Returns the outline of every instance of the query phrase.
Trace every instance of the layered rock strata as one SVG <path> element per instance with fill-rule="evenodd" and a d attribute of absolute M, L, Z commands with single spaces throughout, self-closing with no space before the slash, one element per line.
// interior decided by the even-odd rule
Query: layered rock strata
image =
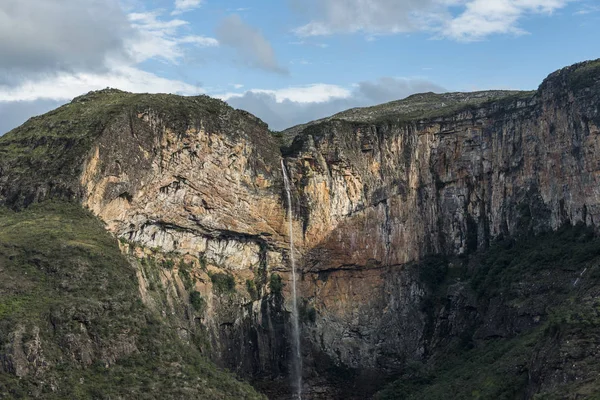
<path fill-rule="evenodd" d="M 300 288 L 307 317 L 303 330 L 308 368 L 316 369 L 323 356 L 331 365 L 393 373 L 409 359 L 422 359 L 428 353 L 427 318 L 420 305 L 428 290 L 407 265 L 432 254 L 463 255 L 485 247 L 494 239 L 521 231 L 537 232 L 579 222 L 595 227 L 600 219 L 600 109 L 600 65 L 598 61 L 574 65 L 550 75 L 535 92 L 484 92 L 469 94 L 423 94 L 373 108 L 352 110 L 284 132 L 281 141 L 257 118 L 205 97 L 183 99 L 176 96 L 134 95 L 116 91 L 95 92 L 74 100 L 45 119 L 34 119 L 3 137 L 0 147 L 0 203 L 17 208 L 48 197 L 74 198 L 106 222 L 108 229 L 124 241 L 124 249 L 139 261 L 159 252 L 159 262 L 173 258 L 174 270 L 160 278 L 177 286 L 180 262 L 192 264 L 193 285 L 172 293 L 184 308 L 192 291 L 198 291 L 207 303 L 201 323 L 207 329 L 214 358 L 244 375 L 276 377 L 286 373 L 289 345 L 286 336 L 290 289 L 288 235 L 280 160 L 283 156 L 294 186 L 294 230 L 302 271 Z M 234 277 L 233 291 L 218 291 L 219 274 Z M 83 109 L 93 111 L 92 122 L 68 118 Z M 35 154 L 46 154 L 52 161 L 37 165 Z M 140 271 L 140 291 L 150 287 Z M 276 285 L 279 274 L 285 278 L 283 288 Z M 25 166 L 38 168 L 35 177 Z"/>

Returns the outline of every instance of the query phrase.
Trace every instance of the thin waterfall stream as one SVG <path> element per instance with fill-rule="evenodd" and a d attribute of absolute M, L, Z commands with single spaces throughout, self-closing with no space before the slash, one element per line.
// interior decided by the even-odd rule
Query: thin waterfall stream
<path fill-rule="evenodd" d="M 292 379 L 296 391 L 295 395 L 298 400 L 302 399 L 302 366 L 300 338 L 299 315 L 297 299 L 297 288 L 296 267 L 294 249 L 293 220 L 292 205 L 291 186 L 283 158 L 281 164 L 287 200 L 287 207 L 289 230 L 290 254 L 290 259 L 292 270 L 292 341 L 293 348 L 292 361 Z"/>

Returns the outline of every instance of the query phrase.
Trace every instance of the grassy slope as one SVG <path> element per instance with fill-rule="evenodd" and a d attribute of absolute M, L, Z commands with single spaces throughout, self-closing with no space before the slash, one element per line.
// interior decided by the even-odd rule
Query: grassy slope
<path fill-rule="evenodd" d="M 159 399 L 180 398 L 225 399 L 263 398 L 248 385 L 238 381 L 228 373 L 219 370 L 201 355 L 199 349 L 183 343 L 165 323 L 161 316 L 154 314 L 144 307 L 139 297 L 135 271 L 119 251 L 117 240 L 107 233 L 100 221 L 76 205 L 54 202 L 48 202 L 32 206 L 19 213 L 0 208 L 0 361 L 18 345 L 27 353 L 29 371 L 20 379 L 12 373 L 3 372 L 0 362 L 0 398 L 21 398 L 38 397 L 46 399 L 121 398 Z M 23 342 L 15 341 L 14 331 L 23 331 Z M 35 333 L 38 329 L 42 350 L 35 347 Z"/>
<path fill-rule="evenodd" d="M 542 322 L 535 327 L 505 338 L 474 339 L 475 332 L 446 349 L 428 364 L 415 363 L 408 366 L 403 376 L 378 394 L 377 399 L 519 399 L 537 392 L 535 398 L 546 399 L 581 398 L 600 398 L 600 366 L 597 362 L 597 348 L 600 342 L 600 239 L 589 228 L 577 226 L 564 228 L 557 232 L 497 242 L 487 251 L 474 255 L 467 262 L 471 267 L 449 272 L 445 280 L 440 282 L 433 303 L 443 304 L 447 287 L 459 276 L 467 280 L 479 302 L 485 304 L 494 298 L 499 298 L 510 307 L 534 310 L 541 303 L 545 308 Z M 551 386 L 531 389 L 537 376 L 548 376 L 555 373 Z M 585 270 L 576 286 L 573 281 Z"/>

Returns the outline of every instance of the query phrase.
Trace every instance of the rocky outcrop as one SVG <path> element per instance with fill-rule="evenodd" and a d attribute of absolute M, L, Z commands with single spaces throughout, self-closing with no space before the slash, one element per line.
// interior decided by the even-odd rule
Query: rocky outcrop
<path fill-rule="evenodd" d="M 293 160 L 297 190 L 304 208 L 306 248 L 320 252 L 308 267 L 323 270 L 322 263 L 344 265 L 368 265 L 369 258 L 385 265 L 403 264 L 431 253 L 460 254 L 482 247 L 494 237 L 513 234 L 521 223 L 530 223 L 535 231 L 559 227 L 566 221 L 593 224 L 598 220 L 597 162 L 599 93 L 597 85 L 574 92 L 566 82 L 574 72 L 567 69 L 548 78 L 536 93 L 524 93 L 460 109 L 451 115 L 404 121 L 401 115 L 391 114 L 380 116 L 374 121 L 356 114 L 345 115 L 311 126 L 297 136 L 289 155 Z M 441 102 L 445 96 L 428 95 Z"/>
<path fill-rule="evenodd" d="M 305 280 L 302 292 L 319 312 L 318 322 L 311 332 L 311 339 L 344 365 L 355 366 L 360 358 L 362 367 L 379 368 L 391 361 L 417 357 L 424 352 L 423 320 L 416 308 L 423 291 L 408 272 L 400 272 L 406 264 L 430 254 L 461 255 L 485 247 L 495 238 L 514 235 L 519 230 L 537 232 L 579 222 L 595 226 L 600 216 L 599 167 L 598 163 L 600 111 L 600 63 L 590 62 L 561 70 L 548 77 L 536 92 L 514 93 L 497 100 L 487 97 L 474 104 L 465 99 L 470 95 L 416 95 L 403 101 L 373 109 L 353 110 L 303 128 L 297 135 L 286 154 L 297 192 L 297 218 L 303 222 Z M 420 114 L 397 114 L 403 103 L 420 103 Z M 446 100 L 459 103 L 450 109 L 426 110 L 427 102 L 437 104 Z M 399 333 L 403 338 L 399 344 L 389 340 L 390 332 Z"/>
<path fill-rule="evenodd" d="M 50 196 L 77 200 L 106 222 L 108 229 L 123 240 L 123 248 L 137 265 L 142 296 L 148 304 L 164 304 L 145 294 L 152 284 L 140 262 L 145 259 L 171 266 L 160 279 L 164 287 L 172 287 L 166 309 L 190 322 L 189 295 L 197 291 L 207 304 L 200 314 L 215 360 L 245 375 L 272 378 L 286 373 L 289 346 L 286 336 L 290 287 L 288 239 L 280 163 L 283 156 L 293 182 L 294 228 L 302 272 L 303 333 L 307 378 L 320 380 L 322 365 L 394 374 L 409 361 L 427 358 L 442 332 L 459 328 L 432 324 L 422 305 L 431 291 L 423 282 L 416 264 L 430 255 L 463 256 L 486 247 L 496 239 L 522 232 L 538 232 L 580 222 L 595 227 L 600 217 L 599 155 L 600 137 L 600 62 L 575 65 L 550 75 L 535 92 L 498 92 L 423 94 L 377 107 L 353 110 L 283 132 L 281 141 L 253 116 L 206 97 L 185 98 L 162 95 L 135 95 L 112 90 L 90 93 L 44 117 L 33 119 L 0 139 L 0 202 L 16 209 Z M 455 285 L 451 295 L 466 310 L 477 308 L 468 292 Z M 178 273 L 189 264 L 190 283 L 187 288 Z M 230 279 L 231 292 L 220 291 L 221 279 Z M 282 289 L 277 283 L 279 275 L 284 277 Z"/>

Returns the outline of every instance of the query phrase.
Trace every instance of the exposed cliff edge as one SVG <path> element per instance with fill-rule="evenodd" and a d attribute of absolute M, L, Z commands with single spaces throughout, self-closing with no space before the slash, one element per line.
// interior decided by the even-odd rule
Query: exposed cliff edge
<path fill-rule="evenodd" d="M 195 344 L 220 364 L 254 380 L 258 386 L 275 396 L 289 368 L 289 255 L 280 161 L 283 156 L 294 184 L 294 226 L 302 272 L 303 336 L 308 396 L 334 399 L 344 385 L 359 397 L 369 395 L 389 378 L 407 373 L 407 365 L 432 361 L 455 345 L 455 337 L 479 349 L 492 339 L 513 340 L 546 325 L 553 312 L 537 309 L 550 300 L 541 295 L 534 311 L 524 311 L 513 302 L 529 297 L 527 290 L 511 298 L 475 291 L 478 267 L 498 240 L 553 231 L 578 223 L 595 229 L 600 219 L 599 159 L 600 133 L 600 60 L 570 66 L 549 76 L 535 92 L 490 91 L 474 93 L 422 94 L 371 108 L 350 110 L 275 135 L 256 117 L 204 96 L 141 95 L 109 90 L 89 93 L 52 112 L 33 119 L 0 138 L 0 204 L 16 211 L 50 198 L 79 203 L 104 221 L 107 229 L 121 239 L 121 249 L 137 272 L 139 293 L 146 308 L 168 315 L 184 342 L 203 335 L 205 342 Z M 528 398 L 554 385 L 557 377 L 539 375 L 538 381 L 519 388 Z M 568 281 L 575 272 L 555 272 L 549 263 L 546 273 Z M 584 291 L 588 297 L 599 288 L 590 278 Z M 562 384 L 577 391 L 572 377 L 566 377 Z M 457 283 L 449 271 L 459 271 L 464 284 Z M 433 286 L 426 280 L 431 267 L 436 278 Z M 533 284 L 527 277 L 514 281 L 526 286 Z M 583 236 L 595 244 L 592 232 Z M 189 313 L 195 302 L 197 316 Z"/>

